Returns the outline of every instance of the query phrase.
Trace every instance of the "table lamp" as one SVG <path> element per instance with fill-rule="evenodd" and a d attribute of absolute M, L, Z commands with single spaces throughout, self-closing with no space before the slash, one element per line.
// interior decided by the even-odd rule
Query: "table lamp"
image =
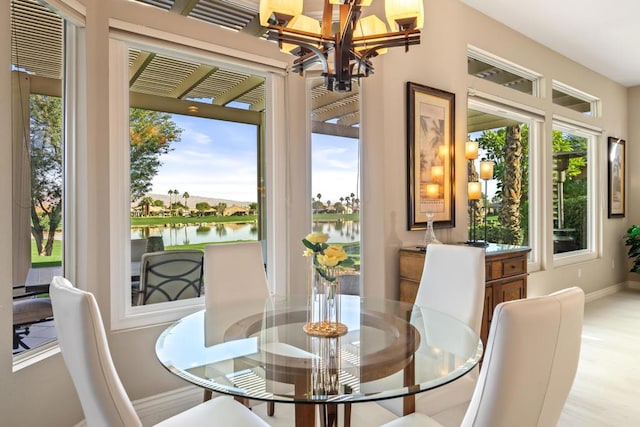
<path fill-rule="evenodd" d="M 426 213 L 427 225 L 423 242 L 424 249 L 430 244 L 442 244 L 436 237 L 434 232 L 433 225 L 434 213 L 431 207 Z M 439 198 L 440 194 L 440 185 L 436 183 L 427 183 L 425 187 L 426 197 L 428 199 L 434 200 Z M 432 178 L 433 176 L 433 169 L 432 171 Z"/>

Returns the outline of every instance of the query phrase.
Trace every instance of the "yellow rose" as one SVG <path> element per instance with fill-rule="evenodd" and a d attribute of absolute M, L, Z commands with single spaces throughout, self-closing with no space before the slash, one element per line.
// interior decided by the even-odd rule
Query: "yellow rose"
<path fill-rule="evenodd" d="M 309 257 L 313 256 L 314 252 L 314 251 L 308 248 L 307 247 L 303 253 L 303 256 L 308 257 Z"/>
<path fill-rule="evenodd" d="M 315 244 L 323 243 L 327 242 L 329 237 L 328 234 L 315 232 L 317 233 L 312 233 L 307 235 L 305 238 L 308 241 Z"/>
<path fill-rule="evenodd" d="M 347 259 L 348 257 L 346 253 L 342 247 L 335 245 L 331 245 L 324 250 L 324 254 L 329 257 L 333 257 L 339 260 L 338 261 L 338 262 Z"/>
<path fill-rule="evenodd" d="M 323 254 L 319 254 L 317 257 L 318 263 L 323 266 L 331 268 L 331 267 L 335 267 L 339 262 L 340 260 L 334 256 L 331 256 Z"/>

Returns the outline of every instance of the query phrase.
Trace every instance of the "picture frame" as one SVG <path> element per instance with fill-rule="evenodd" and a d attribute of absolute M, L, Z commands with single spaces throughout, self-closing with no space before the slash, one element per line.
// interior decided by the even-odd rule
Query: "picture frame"
<path fill-rule="evenodd" d="M 407 166 L 408 230 L 423 230 L 427 228 L 428 214 L 433 214 L 433 226 L 437 228 L 455 227 L 454 165 L 455 94 L 416 83 L 407 82 L 406 87 L 407 115 Z"/>
<path fill-rule="evenodd" d="M 615 137 L 608 137 L 608 193 L 608 218 L 623 218 L 625 215 L 625 191 L 626 182 L 625 149 L 626 141 Z"/>

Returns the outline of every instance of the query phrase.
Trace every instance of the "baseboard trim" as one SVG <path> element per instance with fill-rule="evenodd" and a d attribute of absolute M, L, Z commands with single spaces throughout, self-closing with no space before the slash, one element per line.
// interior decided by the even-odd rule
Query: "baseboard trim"
<path fill-rule="evenodd" d="M 181 388 L 162 393 L 145 398 L 137 400 L 133 402 L 136 412 L 144 425 L 153 425 L 161 421 L 195 406 L 203 401 L 203 389 L 196 386 L 187 386 Z"/>
<path fill-rule="evenodd" d="M 585 294 L 585 302 L 588 303 L 593 301 L 616 293 L 623 290 L 627 287 L 627 282 L 623 282 L 621 283 L 615 284 L 599 290 Z"/>
<path fill-rule="evenodd" d="M 640 290 L 640 282 L 638 281 L 628 281 L 627 284 L 628 288 L 638 290 Z"/>

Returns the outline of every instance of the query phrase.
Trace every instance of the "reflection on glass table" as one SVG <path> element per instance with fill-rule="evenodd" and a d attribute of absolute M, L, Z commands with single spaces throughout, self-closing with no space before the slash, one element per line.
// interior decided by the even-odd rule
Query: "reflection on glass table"
<path fill-rule="evenodd" d="M 459 378 L 475 366 L 482 355 L 482 345 L 478 336 L 465 324 L 440 312 L 396 301 L 371 299 L 341 294 L 342 313 L 341 322 L 348 326 L 348 334 L 335 338 L 312 337 L 304 333 L 303 328 L 309 317 L 306 298 L 251 300 L 231 306 L 212 307 L 185 317 L 166 329 L 157 340 L 156 353 L 159 360 L 169 371 L 189 382 L 210 390 L 241 398 L 295 404 L 296 426 L 315 425 L 315 408 L 319 406 L 321 424 L 336 425 L 337 404 L 351 403 L 403 397 L 405 414 L 413 411 L 413 395 L 439 386 Z M 417 357 L 421 361 L 418 367 L 414 362 Z"/>

